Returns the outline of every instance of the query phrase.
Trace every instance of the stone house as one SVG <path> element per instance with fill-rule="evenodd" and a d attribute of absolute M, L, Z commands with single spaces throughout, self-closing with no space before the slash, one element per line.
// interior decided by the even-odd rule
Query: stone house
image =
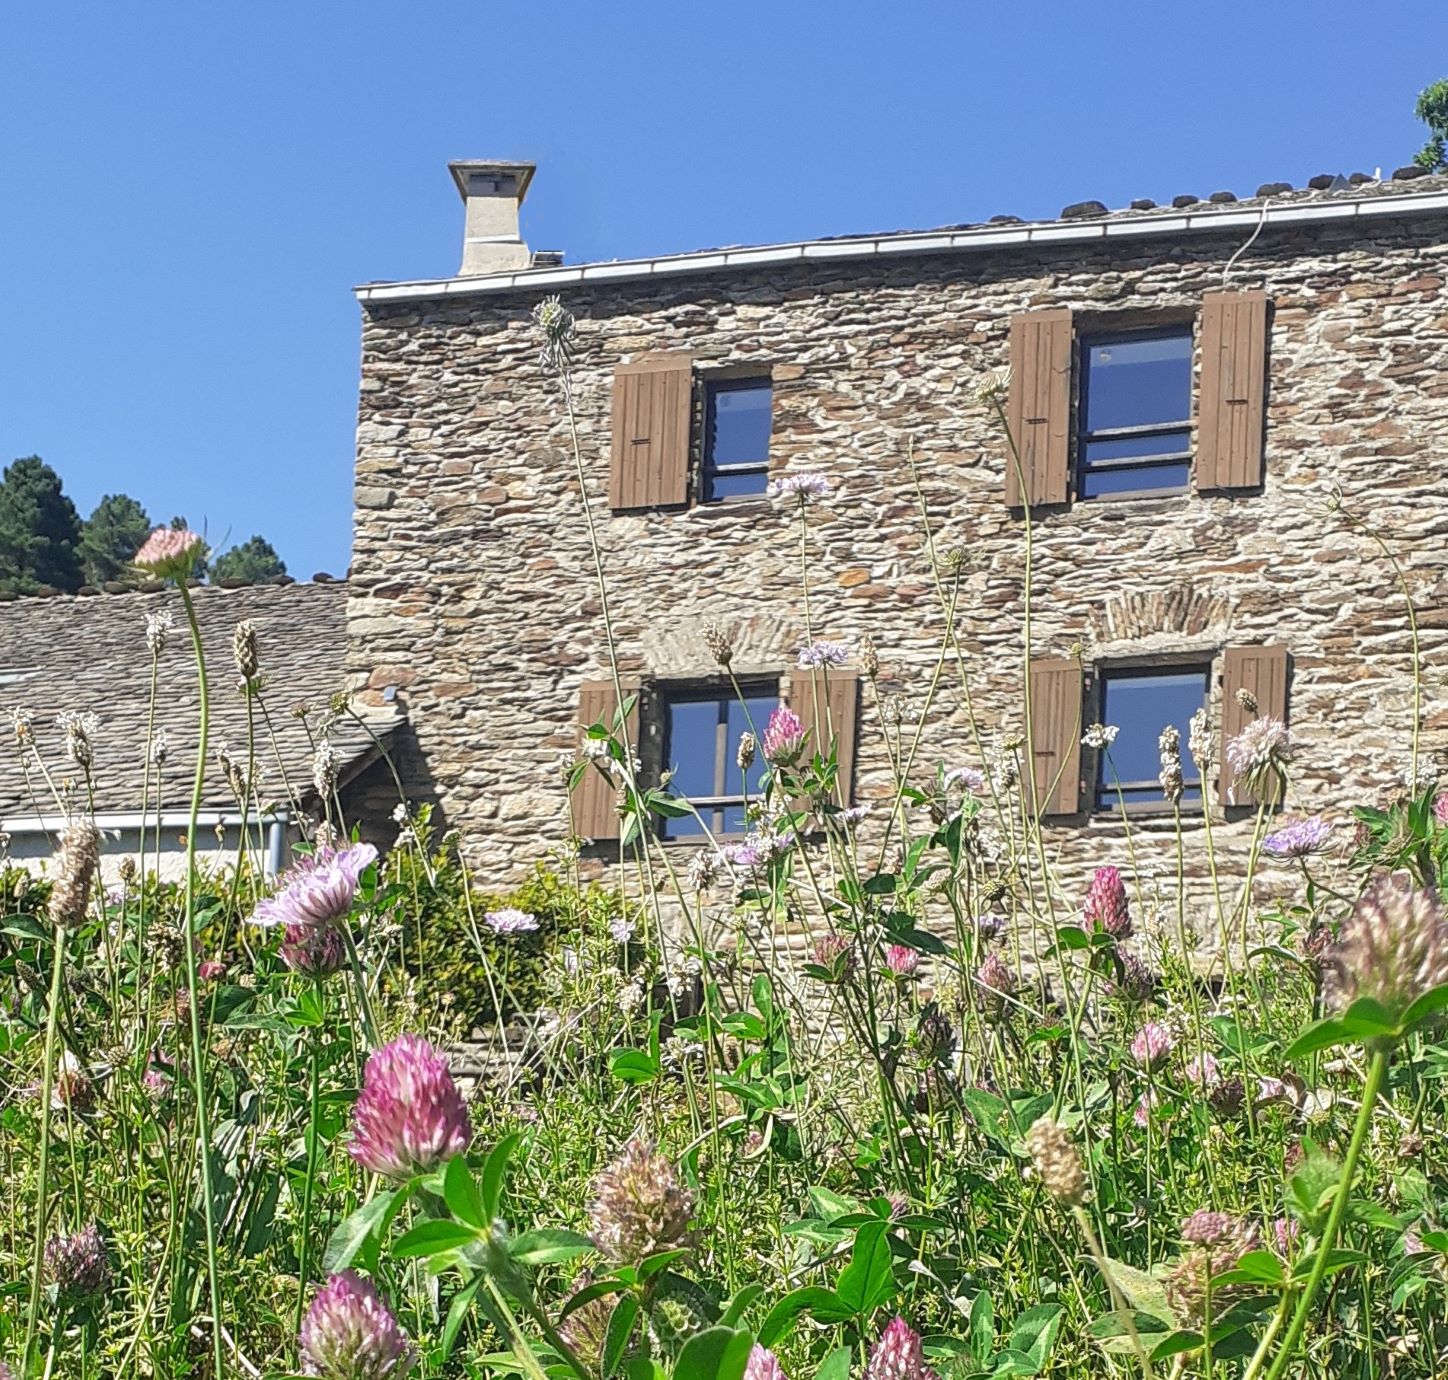
<path fill-rule="evenodd" d="M 756 715 L 783 697 L 836 735 L 844 787 L 852 800 L 889 805 L 894 788 L 887 738 L 923 725 L 915 775 L 925 785 L 935 765 L 983 768 L 1023 726 L 1027 678 L 1033 703 L 1028 782 L 1044 812 L 1046 842 L 1067 874 L 1127 858 L 1127 823 L 1137 868 L 1175 870 L 1174 827 L 1157 779 L 1159 733 L 1205 709 L 1217 757 L 1257 710 L 1289 723 L 1296 750 L 1285 810 L 1335 815 L 1401 787 L 1416 742 L 1424 759 L 1448 746 L 1444 661 L 1448 574 L 1448 177 L 1336 178 L 1115 211 L 1089 201 L 1041 223 L 1000 216 L 985 224 L 574 266 L 523 245 L 518 220 L 532 164 L 453 164 L 468 224 L 461 272 L 450 279 L 364 285 L 354 556 L 347 605 L 351 669 L 370 700 L 400 703 L 412 730 L 397 762 L 407 790 L 436 801 L 492 878 L 512 877 L 576 829 L 599 868 L 618 853 L 618 820 L 603 778 L 589 776 L 569 807 L 558 762 L 616 701 L 587 519 L 591 517 L 608 585 L 608 615 L 621 676 L 640 691 L 633 725 L 646 778 L 667 771 L 722 835 L 740 830 L 742 782 L 732 754 L 744 720 L 702 632 L 714 623 L 733 641 L 733 671 Z M 1224 875 L 1241 865 L 1256 811 L 1219 767 L 1201 775 L 1186 755 L 1188 873 L 1202 867 L 1203 794 Z M 533 309 L 551 293 L 577 318 L 570 382 L 582 470 L 558 382 L 541 368 Z M 802 600 L 797 506 L 767 493 L 771 480 L 817 470 L 832 492 L 808 508 L 809 601 Z M 819 698 L 797 652 L 811 638 L 848 643 L 854 654 Z M 1020 449 L 1015 464 L 982 386 L 1009 367 L 1002 405 Z M 1110 749 L 1082 746 L 1083 727 L 1099 720 L 1119 730 Z M 1416 608 L 1422 676 L 1416 678 L 1400 570 Z M 666 846 L 698 844 L 697 826 L 668 821 Z M 878 678 L 858 672 L 866 637 L 879 652 Z M 946 646 L 942 591 L 956 603 L 955 645 Z"/>

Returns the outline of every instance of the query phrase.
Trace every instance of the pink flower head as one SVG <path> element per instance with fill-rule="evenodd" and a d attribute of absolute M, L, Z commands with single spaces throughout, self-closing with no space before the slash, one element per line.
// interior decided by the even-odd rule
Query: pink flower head
<path fill-rule="evenodd" d="M 1300 1223 L 1293 1219 L 1279 1216 L 1272 1224 L 1272 1240 L 1277 1254 L 1285 1260 L 1291 1260 L 1296 1252 L 1301 1233 Z"/>
<path fill-rule="evenodd" d="M 205 541 L 199 534 L 186 530 L 159 527 L 153 530 L 133 559 L 133 563 L 142 569 L 162 578 L 170 577 L 180 580 L 189 578 Z"/>
<path fill-rule="evenodd" d="M 362 872 L 378 858 L 374 845 L 363 843 L 340 849 L 323 847 L 298 861 L 282 878 L 278 891 L 258 904 L 251 917 L 251 922 L 262 926 L 322 925 L 345 918 L 351 911 Z"/>
<path fill-rule="evenodd" d="M 1128 937 L 1132 929 L 1125 886 L 1119 869 L 1113 866 L 1103 866 L 1095 870 L 1083 908 L 1083 918 L 1089 928 L 1098 928 L 1118 939 Z"/>
<path fill-rule="evenodd" d="M 1218 1060 L 1209 1052 L 1203 1052 L 1189 1059 L 1184 1068 L 1184 1076 L 1187 1081 L 1203 1089 L 1215 1088 L 1221 1081 Z"/>
<path fill-rule="evenodd" d="M 1138 1127 L 1144 1129 L 1155 1119 L 1155 1115 L 1162 1104 L 1162 1099 L 1154 1088 L 1141 1095 L 1133 1112 L 1133 1120 Z"/>
<path fill-rule="evenodd" d="M 304 1374 L 330 1380 L 402 1380 L 415 1366 L 417 1357 L 404 1330 L 371 1283 L 349 1270 L 331 1276 L 317 1293 L 300 1330 L 299 1347 Z"/>
<path fill-rule="evenodd" d="M 45 1276 L 65 1296 L 75 1299 L 94 1297 L 104 1293 L 110 1280 L 110 1271 L 105 1244 L 95 1223 L 69 1236 L 60 1235 L 50 1238 L 45 1244 L 43 1258 Z"/>
<path fill-rule="evenodd" d="M 212 981 L 218 979 L 226 973 L 226 965 L 218 960 L 208 960 L 199 965 L 198 974 L 203 981 Z"/>
<path fill-rule="evenodd" d="M 828 981 L 840 982 L 853 975 L 855 968 L 855 955 L 851 941 L 844 935 L 836 933 L 827 933 L 820 936 L 814 943 L 811 956 L 816 965 L 828 971 Z"/>
<path fill-rule="evenodd" d="M 890 971 L 898 977 L 910 977 L 917 973 L 919 965 L 919 952 L 904 945 L 895 944 L 888 947 L 885 956 L 885 962 Z"/>
<path fill-rule="evenodd" d="M 485 912 L 484 920 L 496 934 L 507 935 L 534 932 L 538 930 L 539 922 L 533 914 L 517 908 L 509 907 Z"/>
<path fill-rule="evenodd" d="M 354 1106 L 351 1154 L 366 1170 L 399 1181 L 430 1170 L 467 1149 L 473 1135 L 467 1108 L 444 1059 L 424 1038 L 406 1033 L 369 1056 L 364 1073 L 364 1084 Z"/>
<path fill-rule="evenodd" d="M 866 1370 L 866 1380 L 938 1380 L 934 1372 L 924 1364 L 920 1335 L 897 1314 L 871 1350 Z"/>
<path fill-rule="evenodd" d="M 805 732 L 802 722 L 796 714 L 785 705 L 779 705 L 772 712 L 764 733 L 762 745 L 765 759 L 775 766 L 789 765 L 795 762 L 803 748 Z"/>
<path fill-rule="evenodd" d="M 1433 813 L 1435 821 L 1440 825 L 1448 824 L 1448 792 L 1442 792 L 1435 797 L 1433 804 Z"/>
<path fill-rule="evenodd" d="M 1144 1069 L 1153 1070 L 1159 1068 L 1168 1058 L 1175 1046 L 1175 1038 L 1170 1028 L 1161 1022 L 1148 1022 L 1140 1028 L 1132 1042 L 1131 1051 L 1133 1057 Z"/>
<path fill-rule="evenodd" d="M 743 1380 L 786 1380 L 786 1376 L 773 1352 L 757 1343 L 752 1348 L 743 1375 Z"/>
<path fill-rule="evenodd" d="M 346 957 L 342 934 L 334 923 L 316 924 L 293 923 L 286 926 L 280 952 L 282 959 L 292 970 L 313 978 L 327 977 L 340 970 Z"/>

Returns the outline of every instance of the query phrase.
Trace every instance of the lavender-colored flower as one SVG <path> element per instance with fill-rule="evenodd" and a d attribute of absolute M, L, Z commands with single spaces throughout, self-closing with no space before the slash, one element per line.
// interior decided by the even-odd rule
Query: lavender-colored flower
<path fill-rule="evenodd" d="M 304 1374 L 327 1380 L 400 1380 L 413 1370 L 418 1358 L 405 1331 L 370 1282 L 350 1270 L 332 1275 L 317 1293 L 300 1330 L 299 1348 Z"/>
<path fill-rule="evenodd" d="M 1288 730 L 1282 721 L 1270 716 L 1255 718 L 1226 745 L 1226 757 L 1233 774 L 1233 779 L 1255 795 L 1281 781 L 1295 751 Z"/>
<path fill-rule="evenodd" d="M 1270 853 L 1281 858 L 1294 859 L 1305 857 L 1321 851 L 1328 845 L 1334 826 L 1316 815 L 1289 824 L 1267 836 L 1263 841 L 1263 847 Z"/>
<path fill-rule="evenodd" d="M 135 565 L 157 577 L 184 580 L 190 577 L 196 561 L 204 546 L 204 539 L 198 534 L 190 531 L 161 527 L 152 532 L 133 559 Z"/>
<path fill-rule="evenodd" d="M 1241 1285 L 1220 1285 L 1210 1282 L 1237 1265 L 1243 1256 L 1259 1244 L 1259 1234 L 1254 1226 L 1224 1213 L 1201 1211 L 1183 1222 L 1183 1235 L 1189 1246 L 1165 1281 L 1168 1300 L 1190 1325 L 1198 1326 L 1203 1322 L 1209 1298 L 1212 1312 L 1217 1316 L 1248 1291 Z"/>
<path fill-rule="evenodd" d="M 507 935 L 535 932 L 539 929 L 539 922 L 533 914 L 517 908 L 509 907 L 486 912 L 483 919 L 496 934 Z"/>
<path fill-rule="evenodd" d="M 865 1374 L 865 1380 L 937 1380 L 935 1372 L 924 1364 L 921 1336 L 897 1314 L 871 1350 Z"/>
<path fill-rule="evenodd" d="M 619 944 L 628 944 L 632 939 L 636 931 L 636 925 L 633 919 L 626 915 L 620 915 L 611 919 L 609 923 L 609 932 L 614 941 Z"/>
<path fill-rule="evenodd" d="M 693 1209 L 693 1195 L 679 1182 L 673 1163 L 646 1141 L 635 1139 L 627 1143 L 617 1159 L 597 1176 L 594 1186 L 594 1202 L 591 1209 L 592 1238 L 600 1251 L 615 1264 L 635 1265 L 650 1256 L 686 1243 Z"/>
<path fill-rule="evenodd" d="M 1272 1240 L 1275 1251 L 1282 1258 L 1289 1261 L 1294 1257 L 1301 1235 L 1301 1225 L 1294 1219 L 1279 1216 L 1272 1224 Z"/>
<path fill-rule="evenodd" d="M 46 1278 L 68 1299 L 77 1300 L 96 1297 L 104 1293 L 110 1281 L 110 1270 L 105 1245 L 96 1224 L 92 1223 L 70 1236 L 58 1235 L 47 1241 L 44 1250 L 44 1266 Z"/>
<path fill-rule="evenodd" d="M 1162 1104 L 1162 1099 L 1154 1088 L 1141 1094 L 1133 1112 L 1133 1121 L 1140 1129 L 1146 1129 L 1156 1117 L 1156 1113 Z"/>
<path fill-rule="evenodd" d="M 978 794 L 985 789 L 987 782 L 986 774 L 978 768 L 966 766 L 955 768 L 945 774 L 943 785 L 946 790 L 963 789 Z"/>
<path fill-rule="evenodd" d="M 255 906 L 251 922 L 262 926 L 324 924 L 343 919 L 350 913 L 362 872 L 378 858 L 374 845 L 361 843 L 340 850 L 329 847 L 318 848 L 313 854 L 302 858 L 282 877 L 278 891 Z"/>
<path fill-rule="evenodd" d="M 743 1372 L 743 1380 L 788 1380 L 773 1352 L 755 1342 Z"/>
<path fill-rule="evenodd" d="M 803 724 L 797 715 L 785 705 L 779 705 L 772 712 L 763 736 L 763 750 L 766 760 L 777 766 L 791 765 L 796 761 L 803 747 L 805 732 Z"/>
<path fill-rule="evenodd" d="M 800 669 L 838 668 L 846 664 L 849 656 L 849 644 L 824 640 L 818 640 L 798 650 L 798 665 Z"/>
<path fill-rule="evenodd" d="M 1094 929 L 1098 928 L 1118 939 L 1128 938 L 1132 931 L 1126 888 L 1119 869 L 1113 866 L 1103 866 L 1095 869 L 1083 908 L 1083 918 L 1087 926 Z"/>
<path fill-rule="evenodd" d="M 1372 998 L 1397 1017 L 1417 998 L 1448 981 L 1448 920 L 1436 895 L 1396 879 L 1384 877 L 1374 882 L 1342 925 L 1337 941 L 1324 956 L 1328 1003 L 1340 1012 L 1361 996 Z"/>
<path fill-rule="evenodd" d="M 895 976 L 903 978 L 914 976 L 918 970 L 920 957 L 918 951 L 903 945 L 895 944 L 889 946 L 885 953 L 885 964 Z"/>
<path fill-rule="evenodd" d="M 831 492 L 830 482 L 822 474 L 815 472 L 797 472 L 784 475 L 769 485 L 769 491 L 772 496 L 798 499 L 801 504 L 812 499 L 823 499 Z"/>
<path fill-rule="evenodd" d="M 292 970 L 314 978 L 328 977 L 340 970 L 346 959 L 345 943 L 341 932 L 334 922 L 319 924 L 294 923 L 286 925 L 280 950 L 281 958 Z"/>
<path fill-rule="evenodd" d="M 1131 1044 L 1132 1057 L 1145 1069 L 1155 1070 L 1163 1065 L 1175 1047 L 1175 1038 L 1170 1028 L 1161 1022 L 1148 1022 L 1140 1028 Z"/>
<path fill-rule="evenodd" d="M 399 1181 L 432 1169 L 467 1148 L 472 1138 L 472 1128 L 465 1103 L 444 1058 L 423 1038 L 406 1034 L 370 1054 L 364 1072 L 364 1084 L 354 1107 L 351 1154 L 366 1170 Z"/>

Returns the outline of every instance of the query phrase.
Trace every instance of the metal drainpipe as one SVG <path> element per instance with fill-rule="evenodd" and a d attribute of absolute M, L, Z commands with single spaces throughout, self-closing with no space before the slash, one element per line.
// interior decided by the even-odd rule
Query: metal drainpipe
<path fill-rule="evenodd" d="M 269 826 L 267 856 L 264 872 L 268 879 L 275 879 L 282 870 L 284 843 L 285 820 L 273 819 Z"/>

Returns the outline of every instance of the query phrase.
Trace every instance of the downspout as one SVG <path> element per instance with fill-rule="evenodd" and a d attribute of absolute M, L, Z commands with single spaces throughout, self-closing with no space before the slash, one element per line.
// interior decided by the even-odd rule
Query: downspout
<path fill-rule="evenodd" d="M 275 879 L 282 871 L 285 842 L 285 830 L 287 821 L 283 816 L 272 820 L 269 825 L 267 850 L 264 866 L 264 875 L 269 880 Z"/>

